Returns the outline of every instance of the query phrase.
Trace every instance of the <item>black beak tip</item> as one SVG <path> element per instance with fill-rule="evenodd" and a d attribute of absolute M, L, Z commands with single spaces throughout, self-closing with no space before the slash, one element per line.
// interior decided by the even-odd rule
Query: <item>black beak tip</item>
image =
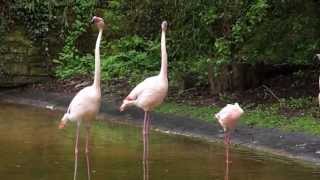
<path fill-rule="evenodd" d="M 90 23 L 93 24 L 95 20 L 96 16 L 95 16 L 91 19 Z"/>

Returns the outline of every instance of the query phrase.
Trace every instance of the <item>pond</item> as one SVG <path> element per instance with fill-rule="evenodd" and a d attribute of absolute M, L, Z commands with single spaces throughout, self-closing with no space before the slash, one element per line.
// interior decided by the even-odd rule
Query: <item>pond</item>
<path fill-rule="evenodd" d="M 62 112 L 20 105 L 0 103 L 0 180 L 61 180 L 73 178 L 75 124 L 70 122 L 64 130 L 58 130 L 58 120 L 62 117 Z M 149 180 L 223 180 L 225 175 L 224 156 L 224 148 L 222 144 L 211 143 L 187 137 L 172 135 L 151 131 L 149 143 L 150 152 L 149 159 Z M 143 169 L 142 156 L 143 148 L 140 128 L 98 120 L 93 123 L 91 138 L 91 151 L 89 155 L 91 164 L 91 180 L 143 180 Z M 229 180 L 316 180 L 320 180 L 320 168 L 306 166 L 290 160 L 232 147 L 231 152 L 231 159 Z M 81 128 L 80 149 L 78 168 L 78 180 L 87 179 L 86 157 L 84 151 L 85 141 L 85 129 Z"/>

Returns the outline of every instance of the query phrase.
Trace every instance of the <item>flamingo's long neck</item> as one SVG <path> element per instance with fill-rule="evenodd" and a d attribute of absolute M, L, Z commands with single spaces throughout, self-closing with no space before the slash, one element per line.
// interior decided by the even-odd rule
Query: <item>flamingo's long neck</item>
<path fill-rule="evenodd" d="M 166 31 L 162 30 L 161 41 L 161 65 L 160 76 L 166 78 L 167 78 L 167 58 L 166 43 L 165 32 Z"/>
<path fill-rule="evenodd" d="M 100 81 L 101 77 L 100 73 L 101 75 L 100 62 L 100 44 L 103 30 L 101 29 L 99 29 L 99 33 L 97 39 L 95 49 L 95 68 L 94 81 L 93 86 L 98 89 L 100 90 Z"/>

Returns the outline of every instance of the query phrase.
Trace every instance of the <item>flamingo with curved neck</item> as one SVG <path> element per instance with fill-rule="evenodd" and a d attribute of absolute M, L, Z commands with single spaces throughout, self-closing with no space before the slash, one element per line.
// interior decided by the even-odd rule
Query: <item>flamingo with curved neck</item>
<path fill-rule="evenodd" d="M 90 179 L 90 174 L 88 158 L 89 148 L 89 138 L 91 123 L 92 120 L 96 118 L 97 113 L 99 112 L 101 101 L 100 73 L 100 49 L 99 51 L 101 39 L 104 26 L 104 22 L 102 18 L 95 16 L 92 18 L 92 22 L 96 25 L 99 30 L 99 32 L 96 43 L 95 52 L 95 66 L 94 81 L 92 85 L 84 88 L 78 92 L 71 102 L 66 113 L 64 115 L 59 125 L 60 129 L 64 128 L 67 122 L 70 121 L 77 122 L 76 138 L 75 143 L 75 157 L 74 176 L 74 180 L 76 179 L 77 175 L 78 148 L 78 144 L 80 128 L 80 125 L 83 121 L 86 125 L 86 145 L 85 150 L 87 157 L 88 175 L 88 179 Z"/>

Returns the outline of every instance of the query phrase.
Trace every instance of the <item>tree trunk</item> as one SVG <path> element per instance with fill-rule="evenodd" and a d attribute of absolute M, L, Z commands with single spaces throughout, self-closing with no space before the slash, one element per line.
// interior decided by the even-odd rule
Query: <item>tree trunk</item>
<path fill-rule="evenodd" d="M 208 74 L 208 81 L 210 86 L 210 90 L 211 94 L 218 94 L 222 93 L 226 91 L 230 92 L 237 91 L 242 91 L 251 88 L 257 87 L 261 84 L 263 75 L 263 66 L 259 65 L 260 64 L 254 65 L 245 64 L 239 63 L 235 63 L 230 65 L 225 65 L 221 67 L 219 75 L 217 77 L 213 77 L 212 69 L 209 65 Z"/>

